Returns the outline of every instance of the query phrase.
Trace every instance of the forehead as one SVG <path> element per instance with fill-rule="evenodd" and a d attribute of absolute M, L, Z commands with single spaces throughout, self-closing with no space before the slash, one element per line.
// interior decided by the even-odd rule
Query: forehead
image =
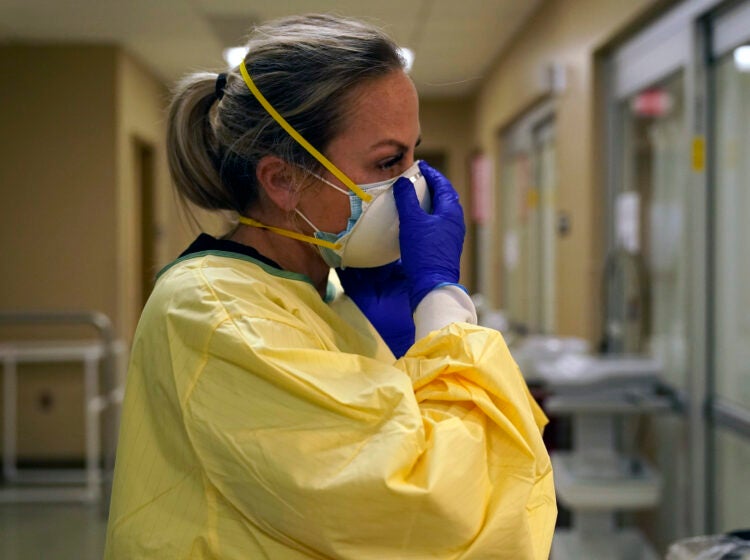
<path fill-rule="evenodd" d="M 342 135 L 365 135 L 373 138 L 377 136 L 391 136 L 406 143 L 415 141 L 410 136 L 419 133 L 419 106 L 416 90 L 410 78 L 401 71 L 395 71 L 383 76 L 369 80 L 355 88 L 349 97 Z"/>

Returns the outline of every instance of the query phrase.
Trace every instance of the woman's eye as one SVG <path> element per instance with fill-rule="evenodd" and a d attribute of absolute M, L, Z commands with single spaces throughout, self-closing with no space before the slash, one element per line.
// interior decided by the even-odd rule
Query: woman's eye
<path fill-rule="evenodd" d="M 398 164 L 403 158 L 404 154 L 402 153 L 394 157 L 388 159 L 380 163 L 379 162 L 379 166 L 382 170 L 386 170 L 391 168 Z"/>

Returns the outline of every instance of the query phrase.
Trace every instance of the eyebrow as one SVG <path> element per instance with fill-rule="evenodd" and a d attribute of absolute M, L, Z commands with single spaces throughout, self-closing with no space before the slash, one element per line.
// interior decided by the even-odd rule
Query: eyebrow
<path fill-rule="evenodd" d="M 383 146 L 394 146 L 400 149 L 404 150 L 408 149 L 408 146 L 396 140 L 392 139 L 386 139 L 379 141 L 370 146 L 370 150 Z M 414 146 L 417 147 L 421 144 L 422 140 L 422 136 L 420 134 Z"/>

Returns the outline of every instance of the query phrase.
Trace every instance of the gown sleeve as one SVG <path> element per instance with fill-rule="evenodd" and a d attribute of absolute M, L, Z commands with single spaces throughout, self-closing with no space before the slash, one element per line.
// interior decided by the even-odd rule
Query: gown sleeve
<path fill-rule="evenodd" d="M 314 558 L 349 558 L 359 560 L 392 558 L 455 559 L 461 558 L 528 559 L 540 560 L 548 557 L 556 511 L 550 462 L 540 434 L 546 419 L 534 401 L 499 332 L 468 324 L 454 323 L 419 340 L 404 357 L 393 363 L 327 347 L 311 324 L 283 319 L 226 317 L 216 321 L 209 334 L 189 351 L 196 353 L 189 362 L 200 364 L 180 398 L 186 432 L 211 486 L 246 522 L 273 539 Z M 182 317 L 181 332 L 190 332 L 190 317 Z"/>

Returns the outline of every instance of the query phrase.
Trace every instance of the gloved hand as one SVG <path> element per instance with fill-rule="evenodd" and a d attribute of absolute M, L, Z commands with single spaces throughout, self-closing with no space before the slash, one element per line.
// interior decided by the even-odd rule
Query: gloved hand
<path fill-rule="evenodd" d="M 420 206 L 414 187 L 408 179 L 400 178 L 394 185 L 394 195 L 400 222 L 399 236 L 402 266 L 407 278 L 410 307 L 413 312 L 426 294 L 441 284 L 457 284 L 460 276 L 460 260 L 465 234 L 465 227 L 463 213 L 456 191 L 448 180 L 440 173 L 424 162 L 420 162 L 419 166 L 426 180 L 432 195 L 433 210 L 431 214 L 426 213 Z"/>
<path fill-rule="evenodd" d="M 409 293 L 405 275 L 399 260 L 387 265 L 374 268 L 357 268 L 335 269 L 345 292 L 356 304 L 373 325 L 397 358 L 402 357 L 415 341 L 415 327 L 409 304 Z"/>

